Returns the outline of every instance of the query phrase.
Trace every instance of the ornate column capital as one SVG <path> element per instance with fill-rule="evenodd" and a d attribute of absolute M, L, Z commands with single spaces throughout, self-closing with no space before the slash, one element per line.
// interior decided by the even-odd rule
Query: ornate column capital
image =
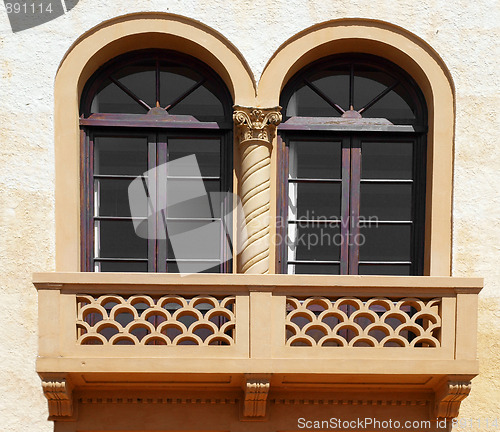
<path fill-rule="evenodd" d="M 281 110 L 280 106 L 269 108 L 246 107 L 235 105 L 234 107 L 233 120 L 240 134 L 240 143 L 250 140 L 261 140 L 271 144 L 274 137 L 276 128 L 280 123 L 282 119 Z"/>
<path fill-rule="evenodd" d="M 44 394 L 48 401 L 49 415 L 49 420 L 70 419 L 73 415 L 73 402 L 72 393 L 73 387 L 67 379 L 63 378 L 58 378 L 56 379 L 46 379 L 42 380 L 42 387 Z"/>
<path fill-rule="evenodd" d="M 435 413 L 436 417 L 445 418 L 454 418 L 458 416 L 461 402 L 468 396 L 471 390 L 471 381 L 455 381 L 447 380 L 436 390 L 435 401 Z"/>

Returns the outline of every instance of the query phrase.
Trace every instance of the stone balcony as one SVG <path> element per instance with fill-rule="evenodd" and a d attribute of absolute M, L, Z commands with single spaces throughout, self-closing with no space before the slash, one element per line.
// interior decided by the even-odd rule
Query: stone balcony
<path fill-rule="evenodd" d="M 416 395 L 431 407 L 437 417 L 455 417 L 460 403 L 470 391 L 470 380 L 479 372 L 476 358 L 477 298 L 482 286 L 482 279 L 442 277 L 417 277 L 194 274 L 186 276 L 170 274 L 39 273 L 33 276 L 39 297 L 39 353 L 37 367 L 53 419 L 72 418 L 74 401 L 119 389 L 135 389 L 145 395 L 151 391 L 166 391 L 191 396 L 200 389 L 223 393 L 227 400 L 241 403 L 242 418 L 265 418 L 267 404 L 286 403 L 298 395 L 310 397 L 312 401 L 324 392 L 338 402 L 375 389 L 379 395 Z"/>

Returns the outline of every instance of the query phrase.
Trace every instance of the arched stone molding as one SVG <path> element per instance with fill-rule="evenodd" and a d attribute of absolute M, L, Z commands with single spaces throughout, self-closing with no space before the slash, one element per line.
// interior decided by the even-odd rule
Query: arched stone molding
<path fill-rule="evenodd" d="M 155 48 L 170 49 L 191 55 L 203 61 L 215 70 L 226 83 L 235 103 L 249 106 L 253 105 L 255 98 L 255 84 L 251 71 L 239 51 L 221 35 L 208 27 L 193 20 L 171 14 L 155 13 L 143 13 L 119 17 L 103 23 L 86 33 L 76 41 L 66 54 L 60 65 L 56 76 L 54 93 L 55 101 L 54 123 L 55 133 L 56 187 L 56 271 L 80 271 L 80 134 L 78 121 L 79 113 L 79 101 L 85 83 L 98 68 L 109 60 L 121 54 L 138 49 Z"/>
<path fill-rule="evenodd" d="M 307 29 L 288 40 L 277 50 L 264 69 L 258 87 L 257 106 L 278 106 L 281 91 L 289 79 L 303 67 L 320 58 L 334 54 L 352 52 L 366 53 L 380 56 L 393 62 L 408 72 L 415 80 L 423 92 L 427 102 L 429 131 L 428 136 L 426 222 L 425 275 L 446 276 L 451 275 L 452 226 L 453 144 L 454 138 L 455 96 L 451 75 L 439 55 L 425 42 L 416 36 L 396 26 L 379 21 L 355 19 L 345 19 L 319 24 Z"/>

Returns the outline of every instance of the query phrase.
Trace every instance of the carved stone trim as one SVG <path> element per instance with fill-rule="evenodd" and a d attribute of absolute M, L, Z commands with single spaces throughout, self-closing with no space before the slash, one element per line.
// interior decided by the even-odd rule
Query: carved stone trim
<path fill-rule="evenodd" d="M 223 397 L 219 398 L 214 397 L 210 398 L 182 397 L 183 398 L 167 397 L 82 397 L 77 400 L 82 404 L 154 404 L 177 405 L 197 404 L 218 405 L 233 405 L 238 403 L 239 399 L 233 398 L 227 398 Z"/>
<path fill-rule="evenodd" d="M 468 396 L 471 390 L 471 381 L 452 381 L 448 380 L 436 391 L 435 402 L 435 413 L 436 417 L 445 418 L 454 418 L 458 416 L 461 402 L 463 400 Z"/>
<path fill-rule="evenodd" d="M 241 173 L 239 185 L 239 193 L 245 218 L 244 222 L 247 236 L 243 241 L 238 259 L 238 271 L 242 273 L 257 274 L 269 274 L 270 229 L 270 207 L 271 163 L 272 141 L 275 135 L 276 127 L 281 121 L 280 107 L 268 108 L 257 108 L 234 106 L 235 111 L 233 117 L 236 129 L 241 162 Z"/>
<path fill-rule="evenodd" d="M 49 420 L 68 419 L 73 416 L 73 410 L 72 385 L 64 377 L 59 379 L 42 380 L 42 387 L 44 394 L 48 401 L 49 416 Z"/>
<path fill-rule="evenodd" d="M 346 406 L 423 406 L 432 405 L 432 401 L 424 399 L 416 399 L 412 400 L 402 399 L 357 399 L 353 398 L 339 399 L 331 399 L 289 398 L 278 398 L 269 400 L 272 405 L 323 405 Z"/>
<path fill-rule="evenodd" d="M 244 417 L 263 418 L 266 416 L 266 410 L 267 400 L 270 388 L 270 382 L 268 378 L 253 378 L 251 377 L 246 379 L 245 392 L 245 397 L 243 411 Z"/>
<path fill-rule="evenodd" d="M 256 139 L 271 143 L 274 137 L 276 128 L 280 123 L 282 119 L 281 111 L 281 107 L 277 106 L 272 108 L 266 108 L 244 107 L 236 105 L 234 107 L 233 119 L 240 135 L 240 142 Z"/>

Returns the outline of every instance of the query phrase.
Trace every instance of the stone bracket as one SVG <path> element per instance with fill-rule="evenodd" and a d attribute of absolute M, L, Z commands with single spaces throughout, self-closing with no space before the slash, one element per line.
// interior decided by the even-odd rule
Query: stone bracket
<path fill-rule="evenodd" d="M 42 387 L 44 394 L 48 401 L 49 416 L 49 420 L 71 420 L 73 417 L 73 387 L 67 378 L 56 378 L 54 379 L 46 379 L 42 380 Z"/>
<path fill-rule="evenodd" d="M 270 386 L 270 380 L 268 375 L 264 375 L 256 376 L 250 375 L 246 377 L 244 388 L 245 395 L 243 409 L 243 419 L 250 420 L 264 420 L 266 416 L 266 410 Z"/>
<path fill-rule="evenodd" d="M 468 396 L 471 390 L 471 381 L 458 381 L 446 380 L 437 390 L 435 396 L 435 416 L 441 418 L 454 418 L 458 416 L 461 402 Z"/>

